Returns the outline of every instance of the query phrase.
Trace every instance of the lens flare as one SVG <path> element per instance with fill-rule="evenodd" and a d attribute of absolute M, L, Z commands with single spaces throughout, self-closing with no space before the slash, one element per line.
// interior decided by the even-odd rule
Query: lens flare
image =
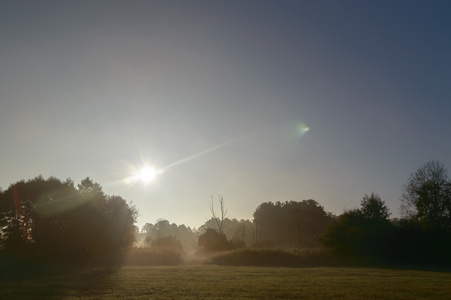
<path fill-rule="evenodd" d="M 311 129 L 310 128 L 306 126 L 306 124 L 302 122 L 301 122 L 297 124 L 297 129 L 296 127 L 298 135 L 301 137 L 307 132 Z"/>

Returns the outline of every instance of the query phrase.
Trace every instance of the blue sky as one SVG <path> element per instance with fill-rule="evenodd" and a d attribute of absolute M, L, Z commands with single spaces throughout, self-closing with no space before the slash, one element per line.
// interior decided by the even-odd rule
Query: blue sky
<path fill-rule="evenodd" d="M 0 5 L 0 141 L 0 187 L 5 189 L 13 182 L 38 175 L 71 178 L 76 182 L 88 176 L 102 185 L 106 193 L 119 195 L 135 204 L 140 211 L 139 226 L 163 217 L 172 222 L 198 227 L 209 217 L 209 196 L 223 194 L 230 217 L 252 219 L 252 213 L 261 202 L 314 199 L 329 211 L 339 214 L 345 209 L 357 207 L 365 193 L 377 192 L 397 216 L 403 186 L 412 172 L 426 161 L 436 159 L 451 167 L 450 81 L 451 77 L 451 4 L 446 1 L 61 1 L 3 1 Z M 165 170 L 150 184 L 124 184 L 123 179 L 131 176 L 131 167 L 138 168 L 146 164 Z M 306 133 L 300 130 L 302 124 L 311 128 Z"/>

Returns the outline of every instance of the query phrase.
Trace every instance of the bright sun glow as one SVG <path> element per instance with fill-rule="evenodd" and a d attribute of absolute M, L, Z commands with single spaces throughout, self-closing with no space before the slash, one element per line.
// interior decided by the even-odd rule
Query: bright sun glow
<path fill-rule="evenodd" d="M 139 180 L 140 180 L 145 183 L 149 183 L 155 180 L 156 176 L 160 173 L 157 170 L 152 167 L 148 166 L 146 166 L 139 170 L 138 176 Z"/>

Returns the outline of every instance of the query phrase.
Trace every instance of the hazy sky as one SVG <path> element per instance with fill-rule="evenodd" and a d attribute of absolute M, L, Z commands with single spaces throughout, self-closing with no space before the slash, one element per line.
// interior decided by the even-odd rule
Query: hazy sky
<path fill-rule="evenodd" d="M 252 219 L 253 212 L 261 202 L 313 199 L 335 214 L 358 206 L 365 193 L 377 192 L 397 216 L 403 186 L 412 172 L 426 161 L 438 159 L 451 169 L 451 1 L 253 1 L 1 1 L 0 6 L 0 186 L 5 190 L 11 183 L 39 175 L 73 179 L 76 183 L 88 176 L 102 185 L 107 194 L 119 195 L 135 204 L 140 213 L 138 227 L 163 217 L 174 223 L 198 227 L 210 217 L 209 209 L 210 195 L 223 194 L 230 217 Z M 132 175 L 132 168 L 141 168 L 145 163 L 164 170 L 152 184 L 127 184 L 122 180 Z"/>

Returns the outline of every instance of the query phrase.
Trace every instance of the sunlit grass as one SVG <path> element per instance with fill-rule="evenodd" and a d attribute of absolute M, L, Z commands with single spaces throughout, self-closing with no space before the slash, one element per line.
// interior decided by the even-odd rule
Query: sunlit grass
<path fill-rule="evenodd" d="M 290 299 L 313 298 L 377 298 L 408 299 L 417 298 L 446 299 L 451 293 L 451 273 L 420 271 L 361 268 L 293 268 L 265 267 L 225 267 L 210 265 L 184 265 L 180 266 L 126 267 L 118 269 L 64 270 L 38 266 L 27 275 L 13 277 L 8 280 L 6 274 L 2 274 L 0 285 L 0 299 L 79 299 L 248 299 Z"/>

